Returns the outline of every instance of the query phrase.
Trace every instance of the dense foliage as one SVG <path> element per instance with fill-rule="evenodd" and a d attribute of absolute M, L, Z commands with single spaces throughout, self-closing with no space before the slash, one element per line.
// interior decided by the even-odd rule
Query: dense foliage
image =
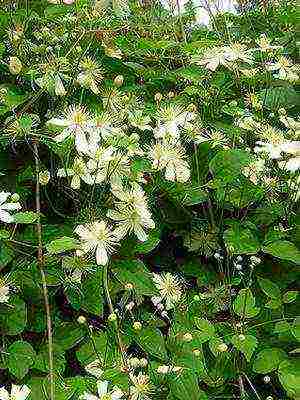
<path fill-rule="evenodd" d="M 181 10 L 179 1 L 167 8 L 158 1 L 20 0 L 0 2 L 0 155 L 1 180 L 0 209 L 0 400 L 54 400 L 109 400 L 300 399 L 299 351 L 300 327 L 297 315 L 297 282 L 300 260 L 299 243 L 300 153 L 297 85 L 299 78 L 295 29 L 296 15 L 295 4 L 288 2 L 243 2 L 236 6 L 237 12 L 208 12 L 210 25 L 199 24 L 197 9 L 189 0 Z"/>

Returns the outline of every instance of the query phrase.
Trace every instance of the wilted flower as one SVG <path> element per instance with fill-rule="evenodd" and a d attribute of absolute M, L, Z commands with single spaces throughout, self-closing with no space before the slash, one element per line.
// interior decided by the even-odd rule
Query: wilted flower
<path fill-rule="evenodd" d="M 130 391 L 129 400 L 151 400 L 150 395 L 152 394 L 153 390 L 153 385 L 151 384 L 149 376 L 144 374 L 140 372 L 137 376 L 132 374 L 130 374 L 130 378 L 133 384 L 134 385 L 130 386 Z"/>
<path fill-rule="evenodd" d="M 0 400 L 26 400 L 29 395 L 31 391 L 29 387 L 25 385 L 15 385 L 13 384 L 11 389 L 11 393 L 9 395 L 9 392 L 3 387 L 0 388 Z"/>
<path fill-rule="evenodd" d="M 83 253 L 96 252 L 96 261 L 98 265 L 106 265 L 108 261 L 108 255 L 113 253 L 115 248 L 118 243 L 118 239 L 111 229 L 106 223 L 105 221 L 97 221 L 90 224 L 83 225 L 79 225 L 74 231 L 80 236 L 82 242 L 81 247 Z"/>
<path fill-rule="evenodd" d="M 103 364 L 97 357 L 96 359 L 87 365 L 85 367 L 86 372 L 87 372 L 92 375 L 99 379 L 102 375 L 103 374 L 103 370 L 102 368 Z"/>
<path fill-rule="evenodd" d="M 86 164 L 82 158 L 78 157 L 74 160 L 73 166 L 70 168 L 65 169 L 63 168 L 58 170 L 58 174 L 57 172 L 58 177 L 71 177 L 71 187 L 74 189 L 78 189 L 80 188 L 81 180 L 90 185 L 94 184 L 94 179 L 90 173 Z"/>
<path fill-rule="evenodd" d="M 14 222 L 14 219 L 10 212 L 15 211 L 20 209 L 21 207 L 20 203 L 17 201 L 7 201 L 11 194 L 10 192 L 0 192 L 0 221 L 7 223 L 11 223 Z"/>
<path fill-rule="evenodd" d="M 124 394 L 123 393 L 120 389 L 115 386 L 111 392 L 108 392 L 108 386 L 109 382 L 107 381 L 97 381 L 98 396 L 93 395 L 86 392 L 83 392 L 85 393 L 78 398 L 81 400 L 118 400 L 122 398 L 123 398 Z"/>
<path fill-rule="evenodd" d="M 98 94 L 99 92 L 98 85 L 101 81 L 103 78 L 103 74 L 102 69 L 101 69 L 96 61 L 90 57 L 86 57 L 80 62 L 79 67 L 81 72 L 79 73 L 77 77 L 77 81 L 82 87 L 90 89 L 93 93 Z"/>
<path fill-rule="evenodd" d="M 156 286 L 160 293 L 161 298 L 166 302 L 166 309 L 169 310 L 175 306 L 179 301 L 182 295 L 182 289 L 181 284 L 178 278 L 170 273 L 163 273 L 159 274 L 155 273 L 153 275 L 153 280 Z"/>

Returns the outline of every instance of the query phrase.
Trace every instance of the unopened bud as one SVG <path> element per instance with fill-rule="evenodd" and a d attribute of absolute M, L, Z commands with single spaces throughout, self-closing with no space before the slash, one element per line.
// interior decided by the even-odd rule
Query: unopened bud
<path fill-rule="evenodd" d="M 117 316 L 116 313 L 112 313 L 108 316 L 108 320 L 111 322 L 113 322 L 117 320 Z"/>
<path fill-rule="evenodd" d="M 120 87 L 123 85 L 124 79 L 123 75 L 117 75 L 114 80 L 114 82 L 115 86 Z"/>
<path fill-rule="evenodd" d="M 137 321 L 133 323 L 133 329 L 138 331 L 139 330 L 143 329 L 142 328 L 142 324 L 138 321 Z"/>
<path fill-rule="evenodd" d="M 228 350 L 228 346 L 224 343 L 222 343 L 217 346 L 217 350 L 220 352 L 226 352 Z"/>
<path fill-rule="evenodd" d="M 140 366 L 143 368 L 147 367 L 148 363 L 148 360 L 145 358 L 141 358 L 140 361 Z"/>
<path fill-rule="evenodd" d="M 201 351 L 199 349 L 195 349 L 194 348 L 193 353 L 196 357 L 199 357 L 201 355 Z"/>
<path fill-rule="evenodd" d="M 240 341 L 244 341 L 246 339 L 245 335 L 241 334 L 238 336 L 238 337 Z"/>
<path fill-rule="evenodd" d="M 44 186 L 47 185 L 50 179 L 50 175 L 49 171 L 46 170 L 39 173 L 39 183 Z"/>
<path fill-rule="evenodd" d="M 80 316 L 77 318 L 77 322 L 80 324 L 85 324 L 87 321 L 86 317 L 81 315 L 82 316 Z"/>
<path fill-rule="evenodd" d="M 174 97 L 175 95 L 176 94 L 172 91 L 171 90 L 168 94 L 168 98 L 170 98 L 170 99 Z"/>
<path fill-rule="evenodd" d="M 134 358 L 129 359 L 129 365 L 133 368 L 138 368 L 140 364 L 140 360 L 136 357 L 132 357 Z"/>
<path fill-rule="evenodd" d="M 19 194 L 15 193 L 13 195 L 12 193 L 11 200 L 13 202 L 17 202 L 21 199 L 20 198 Z"/>
<path fill-rule="evenodd" d="M 183 336 L 183 341 L 188 342 L 192 341 L 193 340 L 193 336 L 189 333 L 185 333 Z"/>
<path fill-rule="evenodd" d="M 159 93 L 159 92 L 155 94 L 154 98 L 156 102 L 160 102 L 161 101 L 163 97 L 161 93 Z"/>
<path fill-rule="evenodd" d="M 127 311 L 131 311 L 134 307 L 135 305 L 136 304 L 132 301 L 128 303 L 125 307 Z"/>
<path fill-rule="evenodd" d="M 134 287 L 132 283 L 126 283 L 125 285 L 125 289 L 128 290 L 132 290 Z"/>
<path fill-rule="evenodd" d="M 9 71 L 13 74 L 15 75 L 20 73 L 22 69 L 22 64 L 19 58 L 17 57 L 10 57 L 9 60 Z"/>

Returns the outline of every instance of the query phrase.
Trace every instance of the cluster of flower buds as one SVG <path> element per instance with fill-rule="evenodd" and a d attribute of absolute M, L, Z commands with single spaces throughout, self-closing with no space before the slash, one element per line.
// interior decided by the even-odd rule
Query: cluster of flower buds
<path fill-rule="evenodd" d="M 127 362 L 128 366 L 135 370 L 135 369 L 142 368 L 146 368 L 148 364 L 148 360 L 146 358 L 130 357 Z"/>
<path fill-rule="evenodd" d="M 162 302 L 162 298 L 158 296 L 153 296 L 151 299 L 151 300 L 157 311 L 161 316 L 163 318 L 165 318 L 169 319 L 169 317 L 164 305 Z"/>
<path fill-rule="evenodd" d="M 182 369 L 182 367 L 169 365 L 159 365 L 157 369 L 157 373 L 162 374 L 167 374 L 173 372 L 180 372 Z"/>

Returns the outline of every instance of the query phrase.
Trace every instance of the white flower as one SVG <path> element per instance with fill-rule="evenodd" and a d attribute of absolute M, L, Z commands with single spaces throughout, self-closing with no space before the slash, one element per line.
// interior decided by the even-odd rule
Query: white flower
<path fill-rule="evenodd" d="M 243 168 L 242 172 L 253 184 L 257 185 L 258 183 L 259 178 L 262 174 L 265 168 L 265 160 L 261 159 L 259 159 L 255 161 Z"/>
<path fill-rule="evenodd" d="M 130 374 L 130 378 L 134 386 L 130 386 L 130 391 L 129 400 L 150 400 L 152 399 L 148 396 L 152 394 L 153 390 L 153 385 L 151 384 L 149 376 L 144 374 L 140 372 L 137 376 Z"/>
<path fill-rule="evenodd" d="M 187 123 L 195 119 L 196 114 L 188 111 L 183 111 L 180 107 L 171 104 L 163 108 L 158 111 L 158 126 L 154 130 L 154 134 L 155 138 L 160 139 L 177 139 L 180 134 L 180 127 L 184 127 Z"/>
<path fill-rule="evenodd" d="M 153 146 L 150 150 L 149 156 L 152 160 L 152 165 L 155 169 L 160 170 L 165 169 L 165 179 L 172 181 L 185 182 L 189 180 L 190 174 L 189 164 L 185 159 L 186 156 L 184 148 L 178 143 L 171 143 L 160 141 Z"/>
<path fill-rule="evenodd" d="M 155 224 L 151 217 L 150 213 L 147 209 L 139 210 L 130 207 L 126 208 L 120 207 L 115 210 L 108 210 L 107 216 L 116 222 L 116 227 L 114 231 L 114 235 L 120 239 L 124 238 L 127 234 L 132 232 L 136 235 L 139 240 L 143 242 L 147 240 L 148 236 L 145 230 L 151 229 L 155 228 Z"/>
<path fill-rule="evenodd" d="M 260 49 L 262 52 L 266 52 L 272 50 L 274 50 L 280 48 L 280 46 L 272 46 L 269 38 L 264 34 L 263 33 L 257 41 L 257 45 L 258 44 Z"/>
<path fill-rule="evenodd" d="M 118 209 L 125 209 L 130 207 L 136 210 L 142 214 L 148 209 L 147 203 L 147 199 L 144 191 L 138 184 L 134 184 L 130 189 L 126 190 L 120 185 L 112 185 L 111 190 L 114 196 L 120 201 L 115 203 Z"/>
<path fill-rule="evenodd" d="M 255 153 L 263 152 L 267 153 L 271 159 L 278 159 L 281 157 L 282 149 L 282 144 L 287 143 L 282 132 L 270 126 L 265 127 L 261 127 L 262 132 L 262 136 L 268 141 L 257 141 L 254 150 Z"/>
<path fill-rule="evenodd" d="M 300 169 L 300 141 L 293 141 L 285 143 L 281 146 L 282 153 L 283 152 L 289 154 L 293 155 L 292 156 L 288 161 L 284 161 L 280 163 L 279 164 L 280 167 L 286 169 L 286 170 L 291 172 L 295 172 Z"/>
<path fill-rule="evenodd" d="M 0 278 L 0 303 L 7 303 L 9 299 L 10 286 L 6 279 L 4 279 Z"/>
<path fill-rule="evenodd" d="M 7 201 L 11 194 L 10 192 L 0 192 L 0 219 L 1 221 L 6 223 L 10 223 L 14 222 L 14 218 L 9 212 L 18 210 L 22 207 L 21 206 L 19 202 L 9 202 Z"/>
<path fill-rule="evenodd" d="M 102 160 L 97 162 L 98 161 L 94 159 L 89 161 L 88 165 L 95 177 L 95 182 L 100 183 L 106 181 L 110 182 L 112 184 L 119 184 L 124 176 L 130 176 L 131 171 L 130 168 L 130 161 L 128 157 L 119 153 L 111 154 L 109 150 L 103 156 Z"/>
<path fill-rule="evenodd" d="M 87 365 L 86 364 L 85 370 L 90 374 L 94 376 L 99 379 L 102 376 L 103 372 L 102 365 L 103 365 L 98 358 L 92 362 Z"/>
<path fill-rule="evenodd" d="M 90 224 L 84 225 L 79 225 L 74 231 L 81 237 L 82 243 L 81 247 L 83 253 L 96 252 L 96 261 L 98 265 L 106 265 L 108 261 L 108 255 L 113 253 L 116 246 L 118 242 L 116 235 L 112 232 L 111 228 L 107 225 L 105 221 L 97 221 Z"/>
<path fill-rule="evenodd" d="M 295 72 L 296 68 L 288 58 L 281 56 L 278 61 L 274 63 L 270 63 L 266 65 L 267 70 L 272 71 L 277 71 L 277 75 L 276 76 L 278 79 L 285 80 L 293 82 L 297 81 L 299 79 L 299 75 Z"/>
<path fill-rule="evenodd" d="M 113 390 L 110 392 L 108 392 L 108 381 L 99 381 L 97 382 L 98 396 L 93 395 L 86 392 L 78 398 L 81 400 L 117 400 L 122 399 L 124 395 L 122 391 L 116 387 L 113 387 Z"/>
<path fill-rule="evenodd" d="M 75 145 L 78 152 L 88 153 L 89 149 L 89 144 L 86 130 L 89 128 L 89 115 L 84 107 L 80 106 L 75 106 L 73 105 L 68 108 L 63 117 L 59 118 L 53 118 L 47 122 L 48 124 L 64 128 L 62 132 L 54 138 L 58 142 L 62 142 L 67 138 L 71 136 L 75 138 Z"/>
<path fill-rule="evenodd" d="M 27 398 L 31 391 L 26 385 L 15 385 L 13 384 L 11 389 L 11 393 L 9 395 L 9 392 L 3 387 L 0 388 L 0 400 L 24 400 Z"/>
<path fill-rule="evenodd" d="M 152 130 L 151 124 L 150 126 L 151 120 L 149 116 L 147 116 L 143 115 L 143 111 L 139 110 L 138 110 L 134 112 L 130 112 L 128 115 L 128 120 L 130 124 L 131 125 L 143 131 L 146 130 Z"/>
<path fill-rule="evenodd" d="M 77 77 L 77 81 L 81 86 L 85 88 L 89 88 L 94 94 L 98 94 L 99 92 L 98 85 L 103 78 L 102 70 L 101 69 L 96 61 L 89 57 L 85 57 L 80 63 L 80 68 L 81 72 L 79 73 Z"/>
<path fill-rule="evenodd" d="M 165 300 L 166 304 L 166 309 L 169 310 L 175 306 L 180 299 L 182 295 L 182 291 L 180 282 L 177 277 L 176 277 L 170 273 L 160 273 L 162 274 L 153 273 L 153 280 L 157 288 L 160 292 L 160 296 Z"/>
<path fill-rule="evenodd" d="M 90 185 L 94 184 L 95 180 L 90 173 L 83 159 L 79 157 L 77 157 L 74 161 L 72 168 L 63 169 L 59 169 L 57 173 L 58 177 L 71 177 L 71 187 L 74 189 L 79 189 L 80 187 L 81 180 Z"/>

